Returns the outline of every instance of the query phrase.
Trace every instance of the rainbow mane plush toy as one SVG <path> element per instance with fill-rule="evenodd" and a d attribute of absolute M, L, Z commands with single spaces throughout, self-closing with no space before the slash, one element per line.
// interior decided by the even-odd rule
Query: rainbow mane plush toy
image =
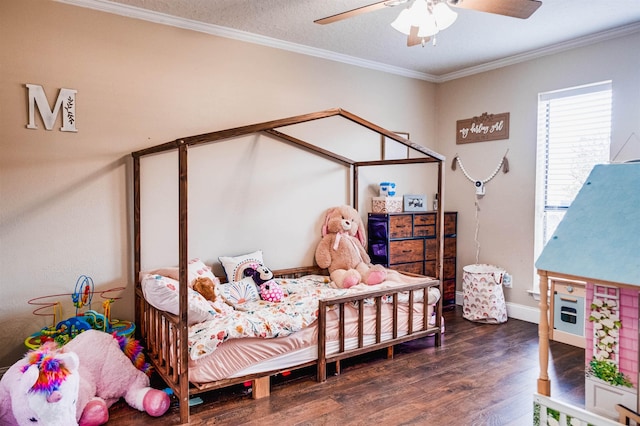
<path fill-rule="evenodd" d="M 59 349 L 52 341 L 31 352 L 8 369 L 0 381 L 0 424 L 25 426 L 36 424 L 43 426 L 92 426 L 107 423 L 109 416 L 108 408 L 122 396 L 130 406 L 155 417 L 163 415 L 169 407 L 170 401 L 167 393 L 149 387 L 149 366 L 144 360 L 141 346 L 135 340 L 94 330 L 87 330 Z"/>
<path fill-rule="evenodd" d="M 56 343 L 48 342 L 43 347 L 36 351 L 29 352 L 26 357 L 28 363 L 22 366 L 20 370 L 24 374 L 33 366 L 38 369 L 39 373 L 35 383 L 31 389 L 32 392 L 37 393 L 39 392 L 45 394 L 50 399 L 54 393 L 59 393 L 61 386 L 71 373 L 70 369 L 66 365 L 60 358 L 55 358 L 58 353 Z"/>

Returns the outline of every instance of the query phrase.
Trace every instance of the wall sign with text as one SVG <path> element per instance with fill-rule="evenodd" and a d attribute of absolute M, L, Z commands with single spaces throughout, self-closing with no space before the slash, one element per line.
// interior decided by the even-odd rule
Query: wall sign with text
<path fill-rule="evenodd" d="M 38 129 L 35 117 L 36 108 L 40 114 L 46 130 L 52 130 L 58 115 L 61 115 L 62 126 L 59 131 L 68 132 L 77 132 L 76 123 L 75 98 L 77 90 L 73 89 L 61 88 L 52 109 L 50 109 L 48 100 L 42 86 L 33 84 L 26 84 L 28 92 L 28 111 L 29 115 L 27 129 Z"/>
<path fill-rule="evenodd" d="M 480 142 L 504 139 L 509 139 L 509 123 L 510 113 L 490 114 L 485 112 L 481 116 L 468 119 L 458 120 L 456 123 L 456 144 Z"/>

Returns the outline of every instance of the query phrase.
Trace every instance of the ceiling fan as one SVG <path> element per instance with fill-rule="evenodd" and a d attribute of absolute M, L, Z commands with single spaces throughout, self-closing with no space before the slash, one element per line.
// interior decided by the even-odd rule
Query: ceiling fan
<path fill-rule="evenodd" d="M 527 19 L 541 6 L 542 2 L 538 0 L 414 0 L 413 4 L 408 8 L 402 11 L 398 18 L 391 24 L 395 29 L 407 35 L 407 46 L 422 45 L 439 31 L 451 25 L 456 18 L 456 14 L 449 9 L 446 5 L 458 8 L 473 10 L 523 19 Z M 391 7 L 406 3 L 410 0 L 384 0 L 313 21 L 318 24 L 328 24 L 350 18 L 361 14 L 375 11 L 387 7 Z M 431 18 L 431 22 L 420 26 L 408 20 L 407 15 L 415 8 L 415 12 Z M 436 25 L 437 20 L 446 23 Z M 440 20 L 437 15 L 441 13 L 442 13 Z"/>

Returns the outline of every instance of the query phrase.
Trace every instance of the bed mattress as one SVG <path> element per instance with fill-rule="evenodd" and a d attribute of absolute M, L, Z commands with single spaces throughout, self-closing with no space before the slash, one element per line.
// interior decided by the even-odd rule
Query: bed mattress
<path fill-rule="evenodd" d="M 291 368 L 314 361 L 318 358 L 317 346 L 318 336 L 317 321 L 309 326 L 288 336 L 268 339 L 260 338 L 245 338 L 228 340 L 218 346 L 215 352 L 196 360 L 189 359 L 189 381 L 199 384 L 236 377 Z M 357 309 L 350 304 L 345 310 L 345 349 L 357 348 L 358 316 Z M 326 352 L 328 356 L 339 352 L 338 310 L 330 310 L 327 317 L 327 341 Z M 364 325 L 364 345 L 374 343 L 376 338 L 375 306 L 365 306 Z M 390 340 L 393 334 L 393 305 L 385 302 L 382 306 L 383 319 L 381 323 L 381 341 Z M 407 335 L 408 304 L 400 304 L 398 310 L 398 323 L 406 326 L 398 326 L 398 336 Z M 423 303 L 414 303 L 413 314 L 413 330 L 423 329 Z M 432 306 L 428 305 L 428 318 L 432 318 Z"/>

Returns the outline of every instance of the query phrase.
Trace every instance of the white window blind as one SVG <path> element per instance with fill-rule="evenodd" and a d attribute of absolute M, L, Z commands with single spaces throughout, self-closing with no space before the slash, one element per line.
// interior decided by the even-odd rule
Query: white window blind
<path fill-rule="evenodd" d="M 611 81 L 540 94 L 538 105 L 538 162 L 537 219 L 536 234 L 536 257 L 549 239 L 583 184 L 594 165 L 608 162 L 610 154 L 611 114 Z"/>

